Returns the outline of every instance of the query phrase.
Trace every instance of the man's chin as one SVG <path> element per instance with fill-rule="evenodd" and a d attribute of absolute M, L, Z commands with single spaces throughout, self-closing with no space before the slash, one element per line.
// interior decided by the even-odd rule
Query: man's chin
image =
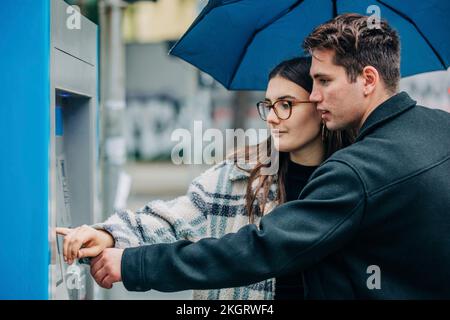
<path fill-rule="evenodd" d="M 332 131 L 343 130 L 347 129 L 350 126 L 341 123 L 337 123 L 331 120 L 330 121 L 326 121 L 325 124 L 328 130 Z"/>
<path fill-rule="evenodd" d="M 332 121 L 326 121 L 325 124 L 328 130 L 332 131 L 339 130 L 340 130 L 339 126 L 335 123 Z"/>

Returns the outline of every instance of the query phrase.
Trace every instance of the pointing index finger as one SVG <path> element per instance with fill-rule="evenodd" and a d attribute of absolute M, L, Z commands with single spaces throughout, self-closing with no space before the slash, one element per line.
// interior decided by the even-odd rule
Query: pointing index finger
<path fill-rule="evenodd" d="M 56 229 L 56 233 L 60 235 L 66 236 L 68 234 L 73 230 L 69 228 L 59 227 L 57 227 Z"/>

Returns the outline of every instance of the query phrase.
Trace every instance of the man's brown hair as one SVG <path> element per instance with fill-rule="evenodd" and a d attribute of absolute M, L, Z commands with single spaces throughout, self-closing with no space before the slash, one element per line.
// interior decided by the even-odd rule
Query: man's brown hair
<path fill-rule="evenodd" d="M 345 68 L 347 75 L 351 82 L 355 82 L 358 75 L 362 73 L 363 68 L 367 66 L 372 66 L 376 68 L 386 87 L 392 94 L 397 91 L 400 78 L 400 43 L 398 33 L 384 20 L 380 20 L 378 25 L 372 25 L 369 19 L 370 17 L 357 14 L 342 14 L 327 22 L 319 26 L 304 40 L 303 47 L 311 53 L 316 49 L 330 49 L 335 51 L 334 63 Z"/>

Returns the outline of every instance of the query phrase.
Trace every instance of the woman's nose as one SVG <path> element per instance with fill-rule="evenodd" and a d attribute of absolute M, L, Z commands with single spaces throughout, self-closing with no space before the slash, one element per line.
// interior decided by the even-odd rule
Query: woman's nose
<path fill-rule="evenodd" d="M 278 124 L 280 121 L 275 113 L 274 109 L 272 108 L 271 108 L 267 116 L 267 122 L 270 123 Z"/>

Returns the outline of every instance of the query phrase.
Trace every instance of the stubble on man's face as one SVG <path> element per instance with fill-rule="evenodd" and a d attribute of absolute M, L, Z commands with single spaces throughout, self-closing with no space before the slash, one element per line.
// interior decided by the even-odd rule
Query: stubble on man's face
<path fill-rule="evenodd" d="M 345 68 L 334 63 L 334 50 L 313 50 L 312 64 L 310 72 L 313 79 L 313 91 L 310 97 L 311 100 L 317 102 L 317 109 L 321 114 L 322 118 L 328 129 L 335 130 L 358 127 L 364 114 L 365 109 L 365 104 L 363 90 L 363 79 L 359 76 L 355 82 L 351 82 L 347 75 Z"/>

